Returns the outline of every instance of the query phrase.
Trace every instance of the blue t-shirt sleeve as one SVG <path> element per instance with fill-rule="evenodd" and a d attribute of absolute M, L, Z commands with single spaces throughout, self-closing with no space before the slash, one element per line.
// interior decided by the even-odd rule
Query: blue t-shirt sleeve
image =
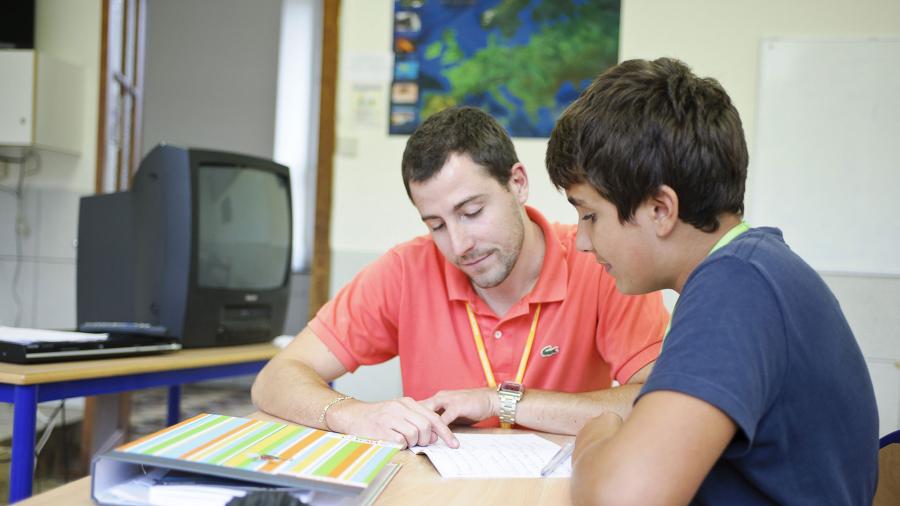
<path fill-rule="evenodd" d="M 787 357 L 784 323 L 775 294 L 761 274 L 748 262 L 730 255 L 717 255 L 704 261 L 691 276 L 676 306 L 671 330 L 664 342 L 661 354 L 638 399 L 647 393 L 660 390 L 677 391 L 705 401 L 721 410 L 735 422 L 740 430 L 730 450 L 742 453 L 752 446 L 759 422 L 779 394 L 784 377 Z"/>

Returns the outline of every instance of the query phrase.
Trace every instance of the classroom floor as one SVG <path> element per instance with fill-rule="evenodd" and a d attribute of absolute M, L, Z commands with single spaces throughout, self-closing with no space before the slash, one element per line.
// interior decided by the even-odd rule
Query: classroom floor
<path fill-rule="evenodd" d="M 51 489 L 87 474 L 86 470 L 77 469 L 80 455 L 81 420 L 63 427 L 57 425 L 37 460 L 33 490 L 34 494 Z M 240 416 L 254 412 L 249 393 L 252 379 L 241 379 L 214 381 L 185 386 L 182 391 L 182 416 L 188 417 L 201 412 L 219 413 Z M 132 411 L 130 419 L 131 440 L 165 428 L 167 390 L 163 388 L 134 391 L 132 399 Z M 10 440 L 0 441 L 0 504 L 7 504 L 10 454 Z"/>

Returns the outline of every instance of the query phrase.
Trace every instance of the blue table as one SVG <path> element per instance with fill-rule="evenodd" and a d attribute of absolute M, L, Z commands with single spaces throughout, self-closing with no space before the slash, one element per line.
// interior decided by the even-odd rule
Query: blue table
<path fill-rule="evenodd" d="M 171 425 L 180 420 L 180 385 L 199 381 L 245 375 L 256 374 L 279 349 L 267 343 L 252 345 L 185 350 L 152 356 L 27 365 L 0 363 L 0 402 L 12 403 L 14 407 L 12 450 L 9 483 L 9 502 L 13 503 L 30 496 L 32 492 L 37 403 L 76 397 L 106 394 L 155 387 L 169 386 L 167 423 Z"/>

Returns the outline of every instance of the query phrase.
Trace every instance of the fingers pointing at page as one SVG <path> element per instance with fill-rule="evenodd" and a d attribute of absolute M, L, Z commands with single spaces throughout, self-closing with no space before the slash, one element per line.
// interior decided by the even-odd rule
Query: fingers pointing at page
<path fill-rule="evenodd" d="M 391 441 L 408 446 L 427 445 L 434 443 L 439 438 L 452 448 L 456 448 L 459 444 L 447 425 L 438 414 L 412 399 L 405 397 L 381 402 L 369 403 L 353 400 L 336 405 L 329 413 L 329 426 L 335 431 L 376 439 Z"/>

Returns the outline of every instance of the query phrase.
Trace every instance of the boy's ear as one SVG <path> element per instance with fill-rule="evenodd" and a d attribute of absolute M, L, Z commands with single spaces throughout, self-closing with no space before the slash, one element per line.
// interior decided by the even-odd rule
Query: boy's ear
<path fill-rule="evenodd" d="M 649 202 L 652 213 L 652 220 L 658 237 L 667 237 L 677 225 L 679 212 L 679 202 L 677 193 L 672 188 L 667 185 L 661 185 L 655 194 L 649 198 Z"/>

